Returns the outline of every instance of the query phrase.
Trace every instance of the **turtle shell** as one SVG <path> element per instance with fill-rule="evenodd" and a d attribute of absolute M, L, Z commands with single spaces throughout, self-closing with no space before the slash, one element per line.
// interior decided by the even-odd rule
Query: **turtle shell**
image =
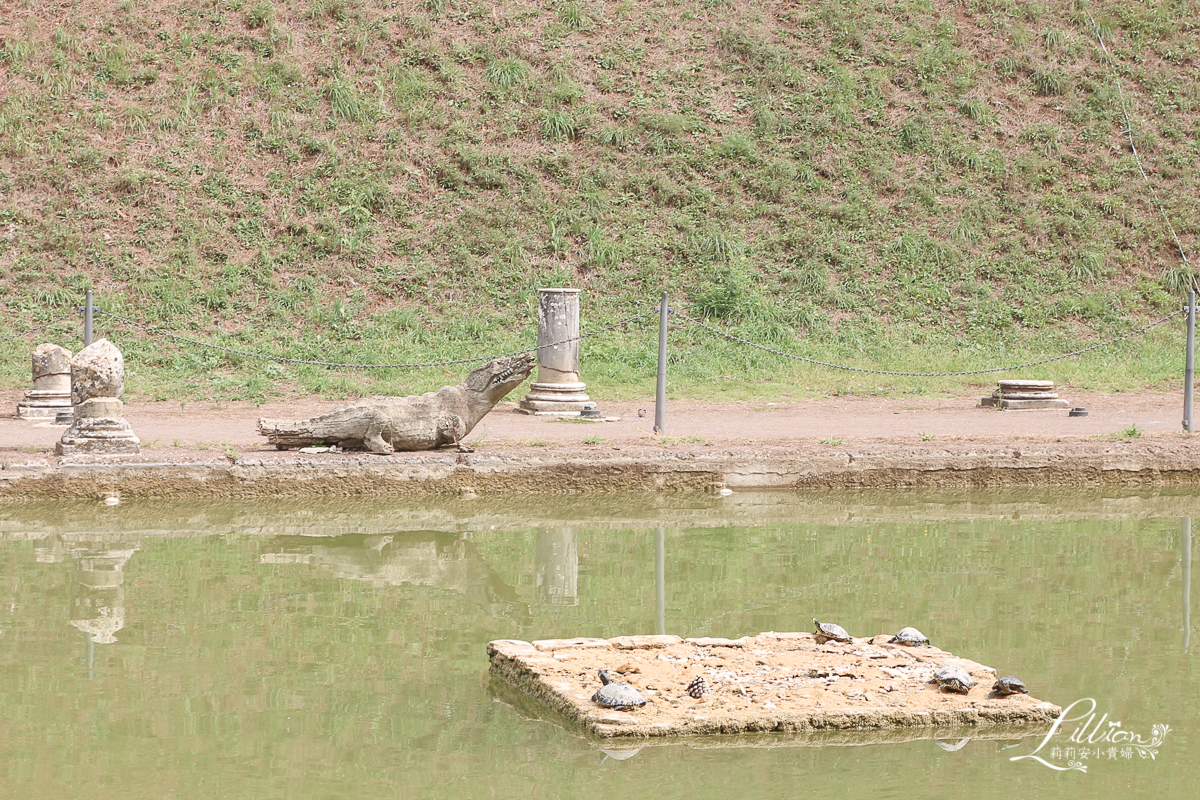
<path fill-rule="evenodd" d="M 626 683 L 611 680 L 605 670 L 599 670 L 599 677 L 604 685 L 594 693 L 591 700 L 603 706 L 618 709 L 644 706 L 647 702 L 633 687 Z"/>
<path fill-rule="evenodd" d="M 939 691 L 946 690 L 966 694 L 976 683 L 965 669 L 960 666 L 952 664 L 941 667 L 934 672 L 934 679 L 939 685 Z"/>
<path fill-rule="evenodd" d="M 912 627 L 905 627 L 896 633 L 888 642 L 909 646 L 928 646 L 930 643 L 928 638 L 918 630 Z"/>
<path fill-rule="evenodd" d="M 1028 690 L 1025 684 L 1019 678 L 1010 675 L 999 678 L 995 683 L 993 687 L 994 694 L 998 696 L 1005 696 L 1017 693 L 1028 694 Z"/>
<path fill-rule="evenodd" d="M 817 637 L 822 643 L 826 640 L 832 640 L 847 643 L 851 642 L 851 636 L 845 629 L 834 623 L 822 623 L 813 617 L 813 622 L 816 627 L 815 633 Z"/>

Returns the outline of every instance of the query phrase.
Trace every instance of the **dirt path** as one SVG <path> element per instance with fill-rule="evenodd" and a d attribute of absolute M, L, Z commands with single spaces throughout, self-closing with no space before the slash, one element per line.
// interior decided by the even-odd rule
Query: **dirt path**
<path fill-rule="evenodd" d="M 532 450 L 565 454 L 607 448 L 636 449 L 640 446 L 687 445 L 693 448 L 709 445 L 728 450 L 794 445 L 798 449 L 812 446 L 879 442 L 920 445 L 929 443 L 1033 441 L 1054 442 L 1067 451 L 1072 442 L 1090 442 L 1136 429 L 1142 438 L 1179 437 L 1182 429 L 1182 395 L 1156 392 L 1101 394 L 1067 391 L 1062 396 L 1089 411 L 1087 417 L 1070 417 L 1062 410 L 1002 411 L 978 408 L 979 396 L 937 397 L 843 397 L 769 403 L 668 402 L 664 437 L 653 436 L 654 400 L 641 403 L 596 401 L 611 421 L 589 422 L 517 414 L 515 401 L 503 403 L 479 424 L 467 440 L 478 452 Z M 125 414 L 145 451 L 182 459 L 213 457 L 231 449 L 243 455 L 278 453 L 254 429 L 258 417 L 305 418 L 328 410 L 338 404 L 317 398 L 257 405 L 245 402 L 129 402 Z M 0 451 L 51 456 L 63 427 L 16 418 L 15 407 L 23 392 L 0 393 Z"/>

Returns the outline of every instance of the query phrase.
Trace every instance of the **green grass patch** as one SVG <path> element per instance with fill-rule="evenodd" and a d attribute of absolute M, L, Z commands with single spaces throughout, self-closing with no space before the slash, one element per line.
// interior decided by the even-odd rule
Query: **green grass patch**
<path fill-rule="evenodd" d="M 295 391 L 333 396 L 421 391 L 460 379 L 469 366 L 360 371 L 257 359 L 229 349 L 323 362 L 408 363 L 482 357 L 534 344 L 538 286 L 581 287 L 586 332 L 653 305 L 663 289 L 693 316 L 774 350 L 873 372 L 843 371 L 755 349 L 676 322 L 671 333 L 671 391 L 677 397 L 774 397 L 843 393 L 973 392 L 1005 374 L 934 377 L 879 374 L 893 372 L 965 372 L 1035 361 L 1105 341 L 1176 309 L 1196 279 L 1200 184 L 1200 76 L 1194 68 L 1196 12 L 1102 1 L 1091 8 L 1114 61 L 1097 48 L 1092 22 L 1064 5 L 976 4 L 953 22 L 935 5 L 808 4 L 523 2 L 489 6 L 431 0 L 402 8 L 373 0 L 244 1 L 184 12 L 95 3 L 85 12 L 29 4 L 0 47 L 0 207 L 0 339 L 47 321 L 95 289 L 102 307 L 227 351 L 100 322 L 125 351 L 135 396 L 262 398 Z M 1179 383 L 1181 326 L 1174 322 L 1120 345 L 1038 368 L 1061 384 L 1087 388 L 1165 387 Z M 651 320 L 586 341 L 582 347 L 585 380 L 613 399 L 644 397 L 653 389 L 657 338 Z M 28 382 L 28 348 L 11 346 L 0 360 L 0 384 L 15 390 Z M 63 324 L 28 338 L 77 343 L 77 329 Z M 1128 144 L 1131 129 L 1148 184 Z"/>

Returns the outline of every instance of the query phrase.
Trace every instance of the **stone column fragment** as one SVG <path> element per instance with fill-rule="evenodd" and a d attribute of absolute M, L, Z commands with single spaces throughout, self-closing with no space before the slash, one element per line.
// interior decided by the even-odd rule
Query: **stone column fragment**
<path fill-rule="evenodd" d="M 537 381 L 530 384 L 530 391 L 520 405 L 520 410 L 527 414 L 562 416 L 580 416 L 589 400 L 584 383 L 580 381 L 579 328 L 579 289 L 544 288 L 539 290 L 538 369 Z"/>
<path fill-rule="evenodd" d="M 71 352 L 57 345 L 46 343 L 35 348 L 32 355 L 32 371 L 33 389 L 25 391 L 25 399 L 16 405 L 19 418 L 30 419 L 55 418 L 61 411 L 68 411 L 72 408 L 71 389 Z"/>
<path fill-rule="evenodd" d="M 123 393 L 124 364 L 118 349 L 106 339 L 100 339 L 76 355 L 71 362 L 71 397 L 74 404 L 74 422 L 65 432 L 56 446 L 56 452 L 60 455 L 83 453 L 107 455 L 112 454 L 135 454 L 140 452 L 140 441 L 123 417 L 123 404 L 119 398 Z"/>

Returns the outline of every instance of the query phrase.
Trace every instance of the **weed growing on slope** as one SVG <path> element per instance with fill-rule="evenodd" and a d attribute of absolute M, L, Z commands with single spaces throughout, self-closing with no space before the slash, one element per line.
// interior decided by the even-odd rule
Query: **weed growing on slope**
<path fill-rule="evenodd" d="M 669 289 L 673 303 L 747 338 L 810 357 L 877 367 L 983 366 L 1072 349 L 1166 313 L 1195 281 L 1157 207 L 1161 201 L 1186 253 L 1194 253 L 1200 232 L 1188 200 L 1200 194 L 1194 164 L 1200 84 L 1189 63 L 1191 15 L 1102 0 L 1094 15 L 1116 64 L 1102 57 L 1091 21 L 1059 6 L 972 6 L 950 22 L 932 5 L 893 9 L 823 0 L 801 7 L 688 1 L 654 5 L 515 2 L 492 9 L 439 0 L 399 8 L 372 0 L 250 1 L 171 13 L 93 3 L 89 19 L 25 3 L 0 25 L 0 79 L 13 90 L 0 99 L 0 298 L 6 330 L 17 332 L 94 287 L 103 303 L 197 339 L 314 360 L 418 360 L 524 346 L 535 334 L 538 285 L 584 288 L 585 327 L 612 323 Z M 180 393 L 262 393 L 291 380 L 307 391 L 342 393 L 442 381 L 454 375 L 346 373 L 296 366 L 279 375 L 257 363 L 130 331 L 112 331 Z M 684 328 L 673 356 L 673 386 L 684 393 L 750 392 L 789 381 L 821 392 L 838 383 L 798 364 Z M 642 391 L 654 366 L 653 332 L 586 343 L 587 369 L 621 393 Z M 1097 383 L 1166 381 L 1173 341 L 1165 329 L 1118 357 L 1087 362 Z M 26 382 L 20 354 L 0 365 L 7 386 Z M 1128 144 L 1126 110 L 1151 184 L 1147 187 Z M 921 380 L 894 377 L 896 391 L 918 391 Z"/>

